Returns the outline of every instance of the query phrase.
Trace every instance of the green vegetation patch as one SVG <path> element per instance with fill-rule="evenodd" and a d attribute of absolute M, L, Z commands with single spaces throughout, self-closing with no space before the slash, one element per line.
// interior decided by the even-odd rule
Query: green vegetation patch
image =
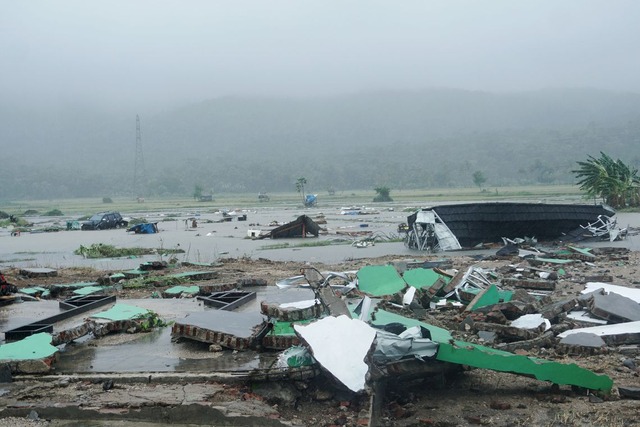
<path fill-rule="evenodd" d="M 178 277 L 174 276 L 141 276 L 136 278 L 128 280 L 123 284 L 123 288 L 131 289 L 140 288 L 155 287 L 159 287 L 178 286 L 189 281 L 188 279 Z"/>
<path fill-rule="evenodd" d="M 45 216 L 62 216 L 64 215 L 63 212 L 58 209 L 53 209 L 49 211 L 48 211 L 43 215 Z"/>
<path fill-rule="evenodd" d="M 157 249 L 136 247 L 132 248 L 116 248 L 115 246 L 99 243 L 86 247 L 82 245 L 74 251 L 74 254 L 83 256 L 83 257 L 92 259 L 99 258 L 109 258 L 133 256 L 139 256 L 155 254 L 163 255 L 167 254 L 184 253 L 184 250 L 180 249 Z"/>

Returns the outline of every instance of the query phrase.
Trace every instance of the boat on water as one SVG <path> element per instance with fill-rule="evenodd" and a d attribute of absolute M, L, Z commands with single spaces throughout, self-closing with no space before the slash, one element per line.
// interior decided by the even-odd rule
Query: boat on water
<path fill-rule="evenodd" d="M 466 203 L 436 206 L 420 210 L 409 216 L 407 221 L 409 228 L 407 239 L 409 247 L 425 250 L 437 250 L 438 232 L 446 239 L 451 240 L 449 233 L 455 237 L 460 246 L 469 248 L 484 243 L 502 242 L 504 237 L 510 239 L 527 237 L 535 238 L 539 241 L 551 241 L 560 239 L 596 223 L 614 216 L 615 212 L 611 207 L 601 204 L 570 204 L 499 202 L 488 202 L 484 203 Z M 434 225 L 420 219 L 434 217 Z M 432 211 L 434 215 L 424 215 Z M 429 243 L 425 243 L 426 239 L 430 239 Z M 435 248 L 431 242 L 436 242 Z"/>

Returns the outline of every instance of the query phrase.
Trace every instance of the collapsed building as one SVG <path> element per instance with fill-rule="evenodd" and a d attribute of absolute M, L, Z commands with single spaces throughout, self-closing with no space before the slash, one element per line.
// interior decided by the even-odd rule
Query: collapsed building
<path fill-rule="evenodd" d="M 505 239 L 518 239 L 533 238 L 546 242 L 558 240 L 573 242 L 589 237 L 609 237 L 612 241 L 624 235 L 624 230 L 618 229 L 614 217 L 615 211 L 607 205 L 532 203 L 501 202 L 491 203 L 482 202 L 435 206 L 418 210 L 407 218 L 406 244 L 409 248 L 434 252 L 469 248 L 488 243 L 500 243 Z"/>
<path fill-rule="evenodd" d="M 169 274 L 191 282 L 166 287 L 159 295 L 177 307 L 188 307 L 168 323 L 162 318 L 170 311 L 165 307 L 155 312 L 135 303 L 123 304 L 115 300 L 113 285 L 95 282 L 51 285 L 37 289 L 22 287 L 19 292 L 26 304 L 45 303 L 46 293 L 72 297 L 61 300 L 60 311 L 93 310 L 91 315 L 74 324 L 56 314 L 4 332 L 6 343 L 0 346 L 0 362 L 7 365 L 15 377 L 34 373 L 50 375 L 64 358 L 59 348 L 89 336 L 99 339 L 115 332 L 140 332 L 165 328 L 168 341 L 159 341 L 159 346 L 182 346 L 188 342 L 202 343 L 217 354 L 234 353 L 233 358 L 218 362 L 228 370 L 227 379 L 258 382 L 303 381 L 325 375 L 336 387 L 371 398 L 370 425 L 375 425 L 384 405 L 386 384 L 423 377 L 427 378 L 472 367 L 522 375 L 544 382 L 581 388 L 594 395 L 608 396 L 616 385 L 618 394 L 635 393 L 630 384 L 614 384 L 610 376 L 575 365 L 519 353 L 522 349 L 555 348 L 557 352 L 590 355 L 640 344 L 640 298 L 633 287 L 613 284 L 612 276 L 588 273 L 603 258 L 622 259 L 625 251 L 610 251 L 568 246 L 546 251 L 520 248 L 493 257 L 501 265 L 489 268 L 474 261 L 454 269 L 450 261 L 416 261 L 364 266 L 354 271 L 322 272 L 310 267 L 271 286 L 264 280 L 245 278 L 232 282 L 218 282 L 215 269 Z M 571 281 L 585 285 L 578 295 L 553 296 L 558 284 Z M 275 355 L 277 362 L 257 363 L 239 354 Z M 451 327 L 445 328 L 427 320 L 442 315 Z M 150 270 L 128 271 L 129 277 L 148 274 Z"/>

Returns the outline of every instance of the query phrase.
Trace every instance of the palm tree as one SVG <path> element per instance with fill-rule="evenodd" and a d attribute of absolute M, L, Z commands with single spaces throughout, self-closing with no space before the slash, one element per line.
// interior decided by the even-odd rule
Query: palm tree
<path fill-rule="evenodd" d="M 589 156 L 587 161 L 577 162 L 580 168 L 572 171 L 579 180 L 578 184 L 588 197 L 601 197 L 606 203 L 615 208 L 619 208 L 629 206 L 635 207 L 640 205 L 640 177 L 638 177 L 638 170 L 630 167 L 619 160 L 614 160 L 601 151 L 599 159 Z"/>
<path fill-rule="evenodd" d="M 296 182 L 296 186 L 297 192 L 301 194 L 303 205 L 305 202 L 305 186 L 307 183 L 307 181 L 305 177 L 299 177 Z"/>

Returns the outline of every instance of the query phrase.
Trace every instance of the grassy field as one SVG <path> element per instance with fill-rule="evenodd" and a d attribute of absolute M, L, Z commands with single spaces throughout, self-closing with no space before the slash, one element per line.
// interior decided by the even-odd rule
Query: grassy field
<path fill-rule="evenodd" d="M 216 211 L 220 209 L 236 209 L 252 207 L 302 207 L 301 195 L 291 191 L 290 193 L 271 193 L 269 202 L 259 202 L 256 194 L 217 194 L 212 202 L 199 202 L 190 197 L 178 198 L 146 198 L 142 204 L 131 198 L 112 198 L 113 203 L 103 203 L 102 198 L 86 198 L 51 200 L 27 200 L 3 202 L 0 209 L 10 214 L 22 215 L 28 210 L 33 210 L 41 214 L 56 209 L 67 215 L 88 215 L 101 211 L 112 210 L 124 212 L 144 212 L 193 209 Z M 412 206 L 425 206 L 432 204 L 453 201 L 504 201 L 508 200 L 558 202 L 573 202 L 584 201 L 577 186 L 564 185 L 562 186 L 538 186 L 493 188 L 480 191 L 476 188 L 454 188 L 411 190 L 392 190 L 390 194 L 394 201 L 390 203 L 372 203 L 376 193 L 372 190 L 358 190 L 338 192 L 333 195 L 318 193 L 318 207 L 355 206 L 367 205 Z"/>

